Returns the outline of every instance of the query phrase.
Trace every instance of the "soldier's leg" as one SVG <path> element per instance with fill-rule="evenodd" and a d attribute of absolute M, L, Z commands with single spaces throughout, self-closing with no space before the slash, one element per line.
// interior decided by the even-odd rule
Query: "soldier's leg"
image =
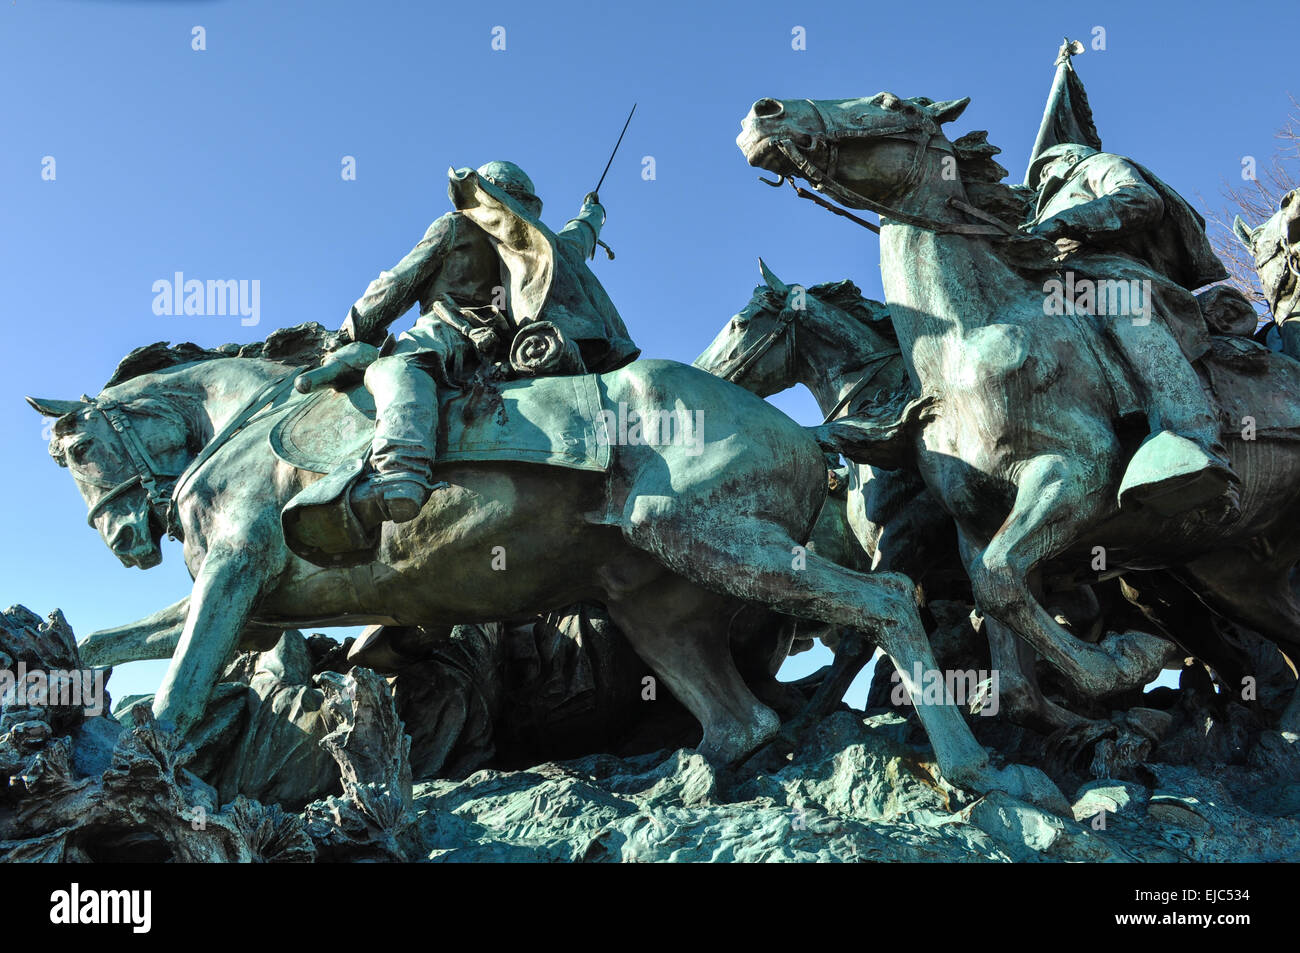
<path fill-rule="evenodd" d="M 1198 508 L 1217 519 L 1229 521 L 1239 515 L 1238 478 L 1233 470 L 1222 440 L 1215 404 L 1161 316 L 1153 315 L 1146 322 L 1118 316 L 1110 320 L 1109 331 L 1137 379 L 1150 421 L 1151 435 L 1131 460 L 1120 487 L 1120 505 L 1141 504 L 1171 516 Z"/>
<path fill-rule="evenodd" d="M 372 477 L 358 487 L 352 499 L 363 522 L 374 523 L 376 510 L 379 520 L 403 522 L 416 518 L 432 491 L 438 487 L 432 476 L 438 420 L 438 385 L 449 386 L 448 367 L 464 357 L 459 352 L 466 344 L 455 332 L 444 333 L 436 326 L 424 330 L 418 339 L 404 334 L 395 353 L 376 360 L 366 371 L 365 384 L 376 401 L 376 427 L 371 456 Z"/>

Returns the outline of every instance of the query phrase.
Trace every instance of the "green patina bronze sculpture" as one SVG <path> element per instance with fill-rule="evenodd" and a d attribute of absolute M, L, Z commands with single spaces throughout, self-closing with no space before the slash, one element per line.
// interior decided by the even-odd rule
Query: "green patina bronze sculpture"
<path fill-rule="evenodd" d="M 1077 770 L 1081 750 L 1093 777 L 1135 777 L 1158 744 L 1190 761 L 1211 749 L 1205 714 L 1248 677 L 1289 698 L 1296 682 L 1283 657 L 1300 651 L 1296 521 L 1300 516 L 1300 334 L 1296 327 L 1300 192 L 1259 228 L 1238 221 L 1282 335 L 1282 355 L 1258 344 L 1253 310 L 1223 279 L 1199 215 L 1149 168 L 1103 148 L 1066 40 L 1023 185 L 1008 184 L 985 133 L 945 134 L 969 103 L 885 94 L 846 100 L 758 99 L 736 140 L 748 162 L 879 235 L 886 302 L 868 301 L 851 281 L 790 285 L 760 261 L 763 282 L 692 365 L 644 358 L 591 268 L 606 216 L 595 187 L 565 227 L 551 231 L 530 177 L 509 161 L 449 172 L 452 210 L 353 304 L 339 332 L 304 324 L 243 347 L 150 346 L 131 353 L 95 398 L 28 401 L 53 421 L 50 454 L 77 482 L 92 526 L 126 567 L 156 566 L 165 532 L 182 541 L 193 592 L 154 616 L 74 642 L 65 623 L 13 609 L 0 619 L 6 655 L 71 667 L 171 657 L 160 691 L 119 711 L 130 726 L 55 710 L 43 732 L 67 731 L 97 779 L 80 778 L 64 748 L 16 745 L 22 712 L 0 708 L 0 761 L 12 777 L 48 779 L 29 799 L 29 831 L 0 811 L 0 857 L 36 859 L 122 849 L 113 825 L 150 825 L 177 859 L 403 859 L 416 782 L 619 749 L 633 758 L 700 739 L 695 754 L 653 755 L 634 783 L 766 798 L 774 782 L 797 785 L 803 747 L 831 759 L 854 804 L 869 781 L 845 768 L 880 727 L 934 749 L 935 817 L 992 792 L 987 813 L 1047 811 L 1088 818 L 1086 794 L 1071 808 L 1055 782 Z M 848 721 L 833 711 L 878 646 L 886 654 L 869 695 L 908 717 Z M 816 637 L 835 649 L 834 665 L 795 686 L 775 679 L 783 659 Z M 799 383 L 811 390 L 824 420 L 804 428 L 762 399 Z M 1158 708 L 1139 692 L 1165 667 L 1191 656 L 1177 702 Z M 991 671 L 962 701 L 922 685 L 932 673 Z M 176 805 L 212 802 L 215 838 L 186 840 Z M 583 784 L 631 790 L 605 756 L 578 770 Z M 1279 733 L 1300 729 L 1300 695 L 1268 704 Z M 162 793 L 147 805 L 120 784 L 124 764 Z M 298 628 L 369 625 L 345 646 Z M 681 705 L 645 713 L 659 678 Z M 394 340 L 387 329 L 418 303 L 416 324 Z M 602 833 L 573 856 L 599 855 Z M 879 227 L 845 209 L 877 211 Z"/>
<path fill-rule="evenodd" d="M 401 523 L 415 518 L 433 488 L 431 436 L 438 427 L 438 389 L 455 390 L 501 365 L 519 375 L 613 371 L 639 354 L 615 308 L 584 260 L 593 257 L 605 214 L 595 193 L 587 195 L 579 215 L 556 234 L 539 221 L 542 205 L 528 176 L 514 163 L 499 161 L 450 173 L 449 195 L 457 209 L 433 222 L 420 243 L 391 270 L 382 273 L 351 308 L 342 330 L 345 338 L 356 343 L 327 358 L 322 377 L 334 370 L 354 370 L 370 358 L 364 381 L 376 404 L 376 429 L 364 479 L 348 466 L 291 505 L 309 520 L 312 508 L 333 507 L 346 511 L 336 517 L 349 522 L 355 510 L 359 538 L 386 519 Z M 418 302 L 421 314 L 415 325 L 374 360 L 373 346 L 382 342 L 388 326 Z"/>
<path fill-rule="evenodd" d="M 1097 579 L 1096 548 L 1101 546 L 1106 574 L 1133 569 L 1166 569 L 1222 614 L 1250 625 L 1282 647 L 1294 647 L 1300 612 L 1287 575 L 1300 552 L 1289 529 L 1297 499 L 1271 475 L 1297 469 L 1291 436 L 1300 424 L 1300 379 L 1293 364 L 1240 337 L 1215 338 L 1202 363 L 1220 406 L 1220 420 L 1258 420 L 1258 443 L 1248 447 L 1223 431 L 1233 469 L 1242 475 L 1245 505 L 1241 520 L 1220 525 L 1193 512 L 1204 499 L 1200 491 L 1121 503 L 1121 488 L 1145 435 L 1131 425 L 1143 404 L 1097 315 L 1078 309 L 1056 318 L 1044 310 L 1061 278 L 1056 247 L 1018 230 L 1029 218 L 1028 196 L 998 182 L 1004 174 L 981 132 L 951 142 L 940 129 L 962 112 L 968 101 L 935 102 L 883 93 L 869 98 L 827 101 L 760 99 L 746 118 L 738 142 L 750 163 L 784 176 L 800 176 L 844 204 L 882 213 L 882 268 L 890 312 L 910 377 L 934 407 L 915 439 L 916 462 L 928 488 L 956 519 L 962 556 L 993 643 L 1010 649 L 1018 635 L 1044 656 L 1083 697 L 1102 697 L 1150 682 L 1173 650 L 1166 641 L 1138 631 L 1113 633 L 1094 646 L 1064 631 L 1032 594 L 1046 573 L 1083 582 Z M 1005 672 L 1018 673 L 1020 667 L 1010 650 L 994 663 Z M 1155 286 L 1166 281 L 1154 268 L 1133 267 Z M 1261 552 L 1252 542 L 1262 537 L 1270 542 Z"/>
<path fill-rule="evenodd" d="M 1278 211 L 1262 224 L 1252 228 L 1238 216 L 1234 222 L 1234 232 L 1251 251 L 1273 320 L 1280 334 L 1283 353 L 1300 361 L 1300 190 L 1292 190 L 1283 197 Z"/>
<path fill-rule="evenodd" d="M 740 601 L 757 601 L 787 614 L 865 630 L 907 671 L 936 669 L 917 616 L 910 581 L 898 574 L 862 575 L 801 548 L 826 497 L 826 465 L 814 436 L 754 395 L 703 371 L 666 361 L 638 361 L 609 374 L 538 378 L 503 386 L 483 399 L 498 430 L 466 451 L 443 442 L 438 474 L 447 483 L 412 521 L 384 525 L 371 560 L 325 572 L 292 551 L 280 520 L 284 505 L 320 475 L 273 454 L 269 438 L 304 399 L 289 387 L 301 369 L 263 359 L 217 358 L 136 373 L 88 401 L 32 401 L 37 410 L 56 417 L 51 453 L 71 471 L 90 509 L 90 520 L 124 564 L 146 568 L 160 561 L 158 539 L 165 525 L 183 540 L 195 587 L 178 647 L 153 709 L 185 732 L 196 725 L 224 662 L 252 623 L 274 630 L 295 624 L 377 622 L 437 625 L 518 617 L 584 600 L 601 602 L 639 653 L 704 727 L 700 751 L 723 765 L 749 754 L 778 731 L 779 720 L 742 682 L 728 646 L 727 623 Z M 1059 797 L 1042 773 L 1017 766 L 995 769 L 950 704 L 920 709 L 947 777 L 975 790 L 1001 788 L 1029 797 Z M 532 449 L 530 419 L 512 410 L 516 390 L 537 407 L 567 408 L 566 455 L 543 448 L 544 465 L 521 465 L 514 448 Z M 622 406 L 667 428 L 681 405 L 701 411 L 704 431 L 692 436 L 665 429 L 619 443 L 599 409 Z M 359 404 L 356 390 L 339 394 L 295 448 L 308 453 L 312 433 L 333 439 Z M 472 392 L 443 420 L 475 419 Z M 787 461 L 772 480 L 771 460 Z"/>

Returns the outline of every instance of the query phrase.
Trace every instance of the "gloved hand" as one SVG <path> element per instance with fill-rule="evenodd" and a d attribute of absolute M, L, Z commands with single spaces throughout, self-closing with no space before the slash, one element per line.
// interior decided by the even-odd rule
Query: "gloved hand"
<path fill-rule="evenodd" d="M 354 342 L 326 353 L 320 367 L 300 373 L 295 381 L 295 388 L 301 393 L 308 393 L 323 385 L 329 385 L 339 389 L 344 389 L 362 378 L 367 367 L 379 358 L 379 349 L 365 342 Z"/>
<path fill-rule="evenodd" d="M 1059 216 L 1052 216 L 1044 221 L 1028 227 L 1024 230 L 1032 236 L 1044 239 L 1048 241 L 1054 241 L 1058 239 L 1068 237 L 1069 227 Z"/>
<path fill-rule="evenodd" d="M 500 344 L 497 334 L 489 328 L 472 328 L 468 333 L 469 339 L 477 351 L 485 358 L 491 358 L 496 352 Z"/>

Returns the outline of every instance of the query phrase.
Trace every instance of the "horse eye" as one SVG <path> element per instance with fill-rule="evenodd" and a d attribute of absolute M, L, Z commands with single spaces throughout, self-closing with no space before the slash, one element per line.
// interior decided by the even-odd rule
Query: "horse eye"
<path fill-rule="evenodd" d="M 86 458 L 86 454 L 89 448 L 90 440 L 82 440 L 69 447 L 66 452 L 69 459 L 78 464 L 83 464 Z"/>

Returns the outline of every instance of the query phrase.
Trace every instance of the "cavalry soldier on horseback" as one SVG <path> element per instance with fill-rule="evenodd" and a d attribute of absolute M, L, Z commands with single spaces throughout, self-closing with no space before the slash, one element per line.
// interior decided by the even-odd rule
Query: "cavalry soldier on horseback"
<path fill-rule="evenodd" d="M 614 305 L 585 261 L 594 256 L 605 214 L 595 191 L 586 196 L 579 214 L 556 233 L 539 221 L 542 204 L 529 177 L 513 162 L 491 161 L 477 170 L 450 171 L 449 196 L 456 209 L 437 219 L 409 255 L 374 280 L 350 310 L 342 330 L 349 340 L 377 345 L 384 340 L 388 326 L 418 301 L 421 317 L 365 371 L 365 384 L 376 400 L 377 423 L 367 475 L 352 492 L 352 502 L 364 524 L 414 520 L 434 489 L 432 470 L 437 429 L 438 388 L 458 388 L 497 361 L 507 361 L 523 373 L 604 373 L 624 366 L 639 353 Z M 541 325 L 565 351 L 563 362 L 531 369 L 518 359 L 523 330 L 534 331 Z"/>
<path fill-rule="evenodd" d="M 1193 290 L 1227 277 L 1222 264 L 1209 246 L 1202 218 L 1166 184 L 1129 159 L 1077 143 L 1051 145 L 1032 159 L 1027 182 L 1038 190 L 1036 205 L 1024 231 L 1057 244 L 1060 266 L 1094 290 L 1117 281 L 1143 290 L 1141 308 L 1106 318 L 1105 329 L 1131 370 L 1152 431 L 1130 463 L 1120 490 L 1120 504 L 1140 503 L 1172 515 L 1199 510 L 1218 522 L 1232 522 L 1240 515 L 1238 481 L 1221 440 L 1217 409 L 1192 364 L 1209 350 L 1208 326 Z"/>

